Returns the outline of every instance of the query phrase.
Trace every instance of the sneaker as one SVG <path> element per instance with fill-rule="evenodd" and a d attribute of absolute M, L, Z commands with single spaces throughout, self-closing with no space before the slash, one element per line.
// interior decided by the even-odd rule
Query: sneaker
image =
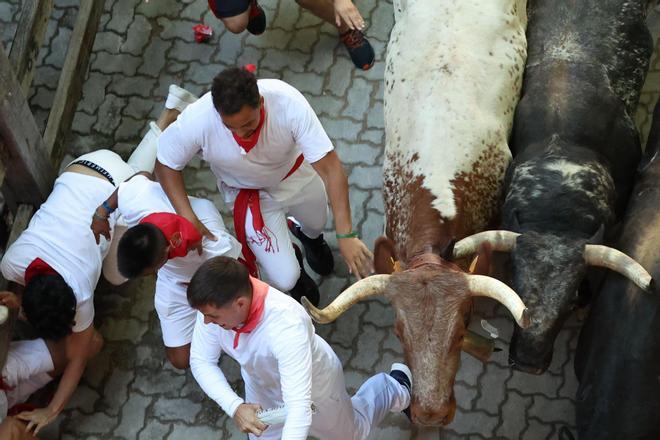
<path fill-rule="evenodd" d="M 247 30 L 254 35 L 260 35 L 265 31 L 266 27 L 266 18 L 264 10 L 259 6 L 256 0 L 253 0 L 250 6 L 249 19 L 247 26 Z"/>
<path fill-rule="evenodd" d="M 169 87 L 168 94 L 165 105 L 166 109 L 175 109 L 181 112 L 189 105 L 197 101 L 198 97 L 186 90 L 172 83 Z"/>
<path fill-rule="evenodd" d="M 405 364 L 401 363 L 393 363 L 389 374 L 399 383 L 407 389 L 412 399 L 412 374 L 409 368 Z M 410 409 L 410 405 L 402 411 L 408 418 L 411 421 Z"/>
<path fill-rule="evenodd" d="M 287 222 L 290 232 L 303 244 L 305 251 L 305 256 L 310 267 L 315 272 L 323 277 L 331 274 L 334 268 L 334 260 L 332 252 L 327 243 L 324 239 L 322 234 L 318 237 L 314 239 L 307 237 L 301 230 L 300 226 L 293 219 L 288 219 Z"/>
<path fill-rule="evenodd" d="M 374 51 L 371 45 L 362 32 L 358 30 L 350 30 L 340 35 L 340 38 L 346 47 L 353 62 L 356 67 L 363 70 L 368 70 L 373 66 L 375 57 Z"/>
<path fill-rule="evenodd" d="M 303 296 L 304 296 L 316 307 L 318 307 L 320 300 L 320 295 L 318 287 L 314 281 L 306 272 L 303 265 L 303 260 L 302 253 L 299 247 L 294 244 L 293 246 L 300 269 L 300 276 L 296 284 L 289 292 L 290 296 L 300 303 Z"/>

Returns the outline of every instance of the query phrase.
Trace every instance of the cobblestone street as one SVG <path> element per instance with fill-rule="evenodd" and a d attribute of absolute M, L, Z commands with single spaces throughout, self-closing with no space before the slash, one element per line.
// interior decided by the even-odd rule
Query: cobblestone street
<path fill-rule="evenodd" d="M 105 5 L 68 148 L 68 159 L 96 149 L 109 148 L 127 158 L 150 122 L 160 114 L 169 84 L 176 83 L 198 95 L 206 92 L 213 77 L 226 66 L 256 63 L 259 78 L 281 78 L 300 90 L 310 102 L 335 145 L 349 175 L 353 225 L 369 247 L 383 231 L 382 166 L 384 144 L 383 115 L 383 76 L 386 45 L 394 21 L 391 0 L 356 0 L 367 24 L 366 34 L 376 51 L 376 64 L 367 72 L 356 70 L 337 37 L 336 29 L 302 10 L 293 0 L 260 0 L 268 19 L 268 29 L 261 37 L 231 34 L 208 12 L 206 0 L 105 0 Z M 117 288 L 102 280 L 96 292 L 96 325 L 107 342 L 100 355 L 88 364 L 84 378 L 64 413 L 43 433 L 43 439 L 165 439 L 172 440 L 245 439 L 232 422 L 200 389 L 189 372 L 182 373 L 170 367 L 165 358 L 158 319 L 153 304 L 154 279 L 142 279 Z M 423 429 L 412 426 L 403 414 L 391 414 L 371 435 L 370 439 L 395 440 L 412 438 L 442 440 L 481 440 L 485 439 L 528 440 L 558 439 L 558 430 L 565 425 L 574 432 L 574 398 L 577 384 L 573 370 L 573 359 L 580 323 L 574 315 L 558 335 L 551 369 L 539 377 L 512 371 L 506 364 L 512 321 L 506 310 L 490 300 L 478 300 L 471 326 L 477 330 L 482 317 L 499 329 L 498 351 L 486 365 L 463 353 L 455 389 L 458 407 L 455 419 L 446 429 Z M 332 325 L 317 325 L 317 332 L 330 343 L 343 363 L 350 393 L 375 372 L 388 371 L 392 362 L 402 361 L 402 350 L 392 328 L 393 314 L 385 298 L 358 303 Z M 78 0 L 56 0 L 29 100 L 39 125 L 43 128 L 47 119 L 79 4 Z M 196 158 L 184 173 L 189 193 L 211 199 L 226 213 L 211 170 Z M 654 104 L 660 94 L 660 62 L 657 47 L 636 118 L 646 140 Z M 0 0 L 0 37 L 7 53 L 20 15 L 20 0 Z M 319 279 L 323 306 L 351 283 L 343 261 L 332 276 Z M 196 44 L 191 27 L 200 22 L 210 25 L 215 33 L 208 44 Z M 238 365 L 225 357 L 221 366 L 234 387 L 242 391 Z M 654 11 L 648 19 L 656 40 L 660 32 L 660 14 Z M 333 232 L 325 235 L 335 252 L 336 261 L 340 261 Z"/>

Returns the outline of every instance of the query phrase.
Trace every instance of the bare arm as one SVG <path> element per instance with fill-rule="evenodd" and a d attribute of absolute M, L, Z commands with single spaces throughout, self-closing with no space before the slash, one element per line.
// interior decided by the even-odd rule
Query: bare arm
<path fill-rule="evenodd" d="M 177 214 L 189 220 L 202 235 L 212 240 L 217 239 L 200 221 L 194 212 L 192 208 L 186 192 L 182 172 L 177 170 L 172 169 L 156 160 L 154 171 L 158 180 L 173 206 Z"/>
<path fill-rule="evenodd" d="M 119 188 L 117 188 L 105 202 L 111 209 L 109 212 L 102 204 L 96 208 L 95 213 L 92 218 L 91 227 L 97 244 L 100 244 L 100 236 L 103 235 L 109 242 L 111 239 L 110 230 L 111 230 L 108 218 L 111 213 L 118 208 L 118 194 Z M 142 175 L 153 181 L 153 175 L 150 173 L 145 171 L 141 171 L 129 177 L 126 181 L 127 181 L 138 175 Z"/>
<path fill-rule="evenodd" d="M 352 224 L 348 193 L 348 180 L 336 152 L 332 151 L 318 161 L 311 164 L 323 180 L 330 202 L 335 222 L 335 229 L 337 234 L 347 234 L 352 232 Z M 338 239 L 338 246 L 351 272 L 359 279 L 369 275 L 372 271 L 373 255 L 358 237 Z"/>
<path fill-rule="evenodd" d="M 71 334 L 67 337 L 65 342 L 67 362 L 64 371 L 57 389 L 51 402 L 47 407 L 19 414 L 17 417 L 22 420 L 28 422 L 27 431 L 34 429 L 35 436 L 42 429 L 53 421 L 65 407 L 78 385 L 84 371 L 87 361 L 95 351 L 93 348 L 93 339 L 95 331 L 92 324 L 88 328 L 81 332 Z"/>

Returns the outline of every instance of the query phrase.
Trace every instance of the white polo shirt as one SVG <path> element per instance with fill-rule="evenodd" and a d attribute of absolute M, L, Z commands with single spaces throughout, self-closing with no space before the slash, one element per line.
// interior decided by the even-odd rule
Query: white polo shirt
<path fill-rule="evenodd" d="M 3 257 L 0 266 L 3 276 L 8 280 L 25 286 L 24 276 L 26 268 L 34 259 L 39 258 L 43 260 L 61 275 L 76 297 L 77 305 L 73 332 L 80 332 L 92 325 L 94 316 L 93 293 L 102 271 L 102 261 L 109 249 L 109 243 L 104 237 L 100 238 L 100 246 L 96 244 L 90 225 L 93 213 L 99 205 L 111 195 L 116 188 L 104 179 L 73 172 L 65 172 L 56 179 L 52 193 L 33 216 L 27 228 L 9 248 Z M 115 215 L 109 217 L 111 228 L 114 227 Z"/>
<path fill-rule="evenodd" d="M 181 289 L 176 289 L 186 303 L 185 292 L 186 286 L 196 271 L 203 262 L 215 256 L 226 256 L 237 259 L 241 252 L 241 247 L 237 240 L 227 232 L 220 214 L 215 206 L 209 200 L 193 197 L 189 197 L 193 210 L 200 220 L 216 237 L 217 241 L 202 238 L 203 252 L 201 256 L 195 251 L 191 251 L 184 257 L 170 259 L 158 272 L 157 295 L 159 290 L 158 285 L 163 283 L 180 285 Z M 118 211 L 123 217 L 129 227 L 135 226 L 147 215 L 160 212 L 174 213 L 176 212 L 160 184 L 149 179 L 145 176 L 138 175 L 120 184 L 118 190 Z"/>
<path fill-rule="evenodd" d="M 287 408 L 287 417 L 282 433 L 282 439 L 306 439 L 312 421 L 311 402 L 318 402 L 328 397 L 338 375 L 343 375 L 341 363 L 326 341 L 317 335 L 311 320 L 301 305 L 287 295 L 270 287 L 264 303 L 264 311 L 260 321 L 251 333 L 241 333 L 237 348 L 233 347 L 235 331 L 226 330 L 215 324 L 204 324 L 204 316 L 199 312 L 193 335 L 190 358 L 191 370 L 196 380 L 208 396 L 217 402 L 231 418 L 239 405 L 245 402 L 232 389 L 218 365 L 219 356 L 224 352 L 240 364 L 242 377 L 245 383 L 247 398 L 258 400 L 249 402 L 259 404 L 265 407 L 285 404 Z"/>
<path fill-rule="evenodd" d="M 231 131 L 225 126 L 213 105 L 211 93 L 207 93 L 196 102 L 188 106 L 180 116 L 159 136 L 157 158 L 161 163 L 175 170 L 182 170 L 196 153 L 207 161 L 218 180 L 218 186 L 224 193 L 226 202 L 233 203 L 239 188 L 262 189 L 277 201 L 283 201 L 298 192 L 314 178 L 315 172 L 309 164 L 318 161 L 334 148 L 311 106 L 299 91 L 281 80 L 265 79 L 257 82 L 260 93 L 264 100 L 266 116 L 257 144 L 247 153 L 236 142 Z M 306 160 L 301 167 L 284 181 L 281 180 L 288 174 L 301 152 Z"/>

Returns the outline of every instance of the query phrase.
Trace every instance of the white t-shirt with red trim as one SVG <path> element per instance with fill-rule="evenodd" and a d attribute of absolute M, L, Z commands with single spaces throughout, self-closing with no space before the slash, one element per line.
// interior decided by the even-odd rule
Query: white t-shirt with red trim
<path fill-rule="evenodd" d="M 207 93 L 196 102 L 188 106 L 175 122 L 166 129 L 159 138 L 157 157 L 161 163 L 175 170 L 181 170 L 197 153 L 208 162 L 218 181 L 218 187 L 223 191 L 226 202 L 232 203 L 240 188 L 262 189 L 276 201 L 283 201 L 302 190 L 315 177 L 315 170 L 309 165 L 321 159 L 333 149 L 333 145 L 309 103 L 298 90 L 282 81 L 274 79 L 264 79 L 257 82 L 260 94 L 264 99 L 266 118 L 256 145 L 247 153 L 239 146 L 230 130 L 225 126 L 213 105 L 211 93 Z M 301 167 L 284 181 L 282 179 L 288 174 L 301 152 L 306 160 Z"/>
<path fill-rule="evenodd" d="M 92 325 L 94 316 L 93 294 L 102 270 L 102 261 L 109 249 L 109 243 L 104 237 L 100 238 L 100 246 L 96 244 L 90 225 L 93 213 L 99 205 L 111 195 L 116 188 L 105 179 L 72 172 L 65 172 L 55 180 L 53 191 L 32 218 L 27 228 L 9 248 L 3 257 L 0 266 L 3 276 L 8 280 L 25 286 L 24 276 L 26 268 L 35 258 L 40 258 L 61 275 L 76 297 L 77 305 L 73 332 L 80 332 Z M 109 217 L 111 227 L 114 227 L 115 215 Z"/>

